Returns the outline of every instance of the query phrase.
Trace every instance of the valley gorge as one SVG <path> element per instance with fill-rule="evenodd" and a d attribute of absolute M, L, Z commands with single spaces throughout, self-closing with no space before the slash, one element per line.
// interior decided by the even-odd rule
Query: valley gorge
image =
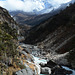
<path fill-rule="evenodd" d="M 10 16 L 9 12 L 5 9 L 1 7 L 0 8 L 0 75 L 75 75 L 75 4 L 72 4 L 57 14 L 53 16 L 50 17 L 49 15 L 41 15 L 43 16 L 41 20 L 38 15 L 36 18 L 35 16 L 33 17 L 29 16 L 28 14 L 29 17 L 26 18 L 25 14 L 21 15 L 22 14 L 19 14 L 27 19 L 23 19 L 29 22 L 28 23 L 35 23 L 34 26 L 31 27 L 31 26 L 24 23 L 23 24 L 26 26 L 21 26 L 20 22 L 22 19 L 18 20 L 19 21 L 12 19 L 14 18 Z M 38 20 L 37 22 L 35 21 L 39 19 L 40 22 L 38 24 Z M 33 22 L 34 18 L 36 20 Z M 42 20 L 43 18 L 43 22 Z M 38 25 L 35 25 L 36 24 Z"/>

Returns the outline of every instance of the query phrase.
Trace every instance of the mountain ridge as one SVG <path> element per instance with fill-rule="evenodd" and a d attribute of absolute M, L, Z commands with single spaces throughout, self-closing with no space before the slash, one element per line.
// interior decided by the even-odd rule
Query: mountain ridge
<path fill-rule="evenodd" d="M 68 22 L 71 20 L 70 18 L 72 18 L 72 15 L 71 14 L 73 14 L 74 15 L 74 5 L 71 6 L 72 7 L 72 9 L 69 7 L 66 8 L 64 11 L 62 11 L 60 13 L 54 16 L 53 17 L 41 23 L 41 24 L 32 28 L 31 32 L 29 32 L 34 34 L 35 32 L 39 32 L 41 34 L 40 32 L 43 32 L 44 33 L 45 31 L 48 30 L 47 34 L 49 34 L 49 31 L 52 31 L 52 28 L 55 30 L 58 27 L 61 25 L 67 24 L 67 22 Z M 40 28 L 43 29 L 41 31 L 39 30 Z M 54 25 L 55 26 L 55 28 L 52 25 Z M 66 13 L 67 10 L 68 14 Z M 50 27 L 53 27 L 50 29 Z M 36 31 L 33 33 L 33 31 Z M 37 39 L 39 36 L 37 35 L 38 36 Z M 34 36 L 34 35 L 31 35 Z M 60 18 L 61 17 L 61 19 Z M 62 22 L 62 21 L 64 21 Z M 49 27 L 47 28 L 47 27 Z M 44 28 L 46 28 L 44 29 Z M 71 14 L 70 13 L 71 13 Z M 47 21 L 48 21 L 48 22 Z M 36 35 L 36 34 L 35 34 Z"/>
<path fill-rule="evenodd" d="M 54 60 L 53 61 L 58 63 L 61 64 L 65 65 L 66 64 L 70 66 L 73 68 L 75 68 L 75 64 L 74 66 L 75 60 L 74 61 L 75 54 L 74 56 L 75 50 L 74 52 L 75 48 L 75 3 L 73 4 L 72 4 L 68 7 L 59 13 L 60 14 L 55 15 L 47 20 L 43 22 L 39 25 L 33 27 L 30 31 L 28 35 L 25 39 L 25 41 L 23 41 L 24 43 L 36 45 L 40 46 L 40 48 L 42 48 L 45 52 L 50 59 L 50 60 Z M 67 56 L 58 58 L 56 56 L 65 54 L 66 53 L 68 52 L 69 54 Z M 68 64 L 67 63 L 68 61 Z"/>

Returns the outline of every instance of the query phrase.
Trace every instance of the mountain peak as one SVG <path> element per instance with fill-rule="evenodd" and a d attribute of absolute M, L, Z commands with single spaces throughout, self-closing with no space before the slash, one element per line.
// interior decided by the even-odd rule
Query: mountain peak
<path fill-rule="evenodd" d="M 56 9 L 61 6 L 61 4 L 67 3 L 70 2 L 71 0 L 62 0 L 61 2 L 60 0 L 11 0 L 11 1 L 10 0 L 0 1 L 0 4 L 3 7 L 9 10 L 9 11 L 17 11 L 17 10 L 24 11 L 24 12 L 32 12 L 35 13 L 35 11 L 40 14 L 41 14 L 41 11 L 42 13 L 49 13 L 51 11 L 52 8 Z M 74 2 L 74 0 L 71 1 Z M 34 11 L 34 10 L 36 10 Z"/>

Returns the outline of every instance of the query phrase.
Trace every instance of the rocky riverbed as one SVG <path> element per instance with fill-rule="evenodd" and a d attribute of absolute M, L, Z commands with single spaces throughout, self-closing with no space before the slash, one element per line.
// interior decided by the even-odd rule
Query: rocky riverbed
<path fill-rule="evenodd" d="M 19 47 L 23 50 L 19 52 L 23 54 L 26 56 L 26 59 L 25 59 L 27 62 L 28 63 L 24 62 L 24 64 L 26 67 L 26 69 L 23 69 L 17 72 L 16 71 L 16 75 L 25 75 L 23 74 L 30 75 L 68 75 L 66 74 L 71 75 L 75 75 L 75 71 L 71 69 L 70 69 L 67 67 L 57 64 L 57 62 L 55 62 L 56 58 L 58 58 L 59 60 L 58 61 L 61 59 L 59 58 L 63 59 L 63 57 L 64 57 L 69 53 L 66 53 L 62 55 L 63 54 L 57 55 L 53 56 L 55 57 L 51 56 L 51 59 L 50 56 L 49 58 L 50 54 L 49 56 L 47 52 L 45 52 L 37 46 L 30 45 L 21 43 L 20 42 Z M 28 57 L 28 53 L 29 54 L 31 58 Z M 27 64 L 31 64 L 31 66 L 29 65 Z M 32 66 L 32 64 L 34 65 L 36 66 Z M 34 67 L 34 71 L 33 69 Z"/>

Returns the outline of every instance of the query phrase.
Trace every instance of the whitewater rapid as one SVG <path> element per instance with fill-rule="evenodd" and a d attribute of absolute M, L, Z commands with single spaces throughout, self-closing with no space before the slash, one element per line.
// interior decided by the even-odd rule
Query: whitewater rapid
<path fill-rule="evenodd" d="M 43 64 L 47 64 L 47 60 L 43 59 L 42 59 L 38 57 L 33 56 L 34 58 L 34 62 L 38 64 L 42 63 Z M 68 74 L 71 75 L 75 75 L 75 70 L 73 70 L 65 66 L 63 66 L 61 67 L 67 70 L 72 71 L 72 74 Z M 42 75 L 49 75 L 47 74 L 39 74 Z M 66 75 L 68 75 L 67 73 Z M 39 69 L 40 71 L 40 68 Z"/>

